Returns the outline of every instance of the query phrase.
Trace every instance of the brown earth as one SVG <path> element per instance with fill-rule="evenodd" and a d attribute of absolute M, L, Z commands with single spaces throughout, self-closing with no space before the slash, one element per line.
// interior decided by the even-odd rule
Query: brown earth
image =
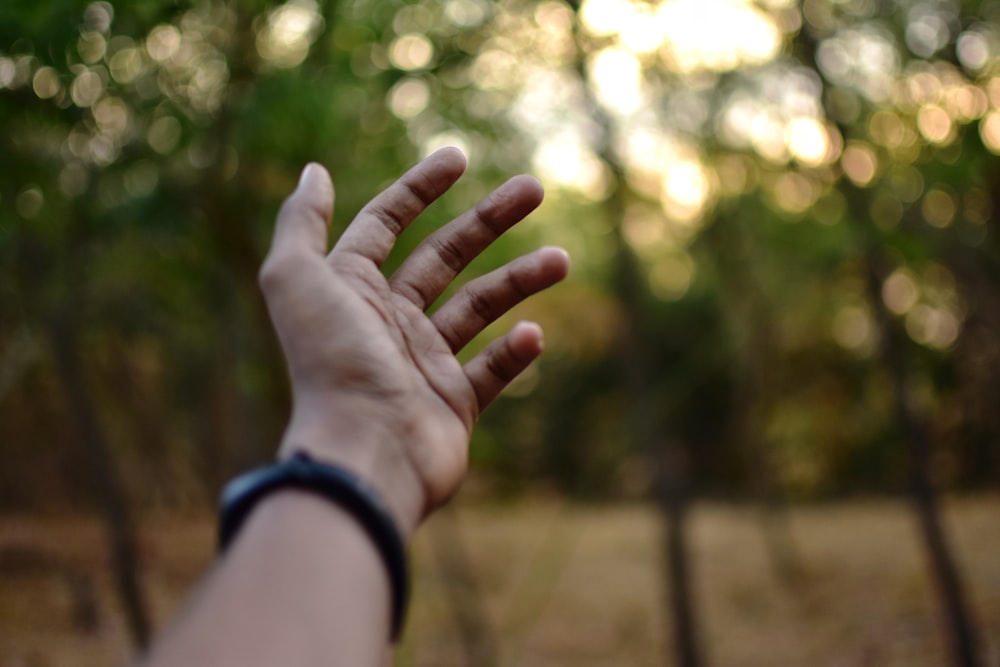
<path fill-rule="evenodd" d="M 547 500 L 526 500 L 513 504 L 456 504 L 434 519 L 413 545 L 414 598 L 403 643 L 396 655 L 396 666 L 507 665 L 522 667 L 547 666 L 663 665 L 670 645 L 659 552 L 661 529 L 655 513 L 645 506 L 579 506 Z M 912 516 L 903 502 L 879 500 L 793 508 L 788 518 L 789 533 L 801 570 L 796 574 L 776 565 L 767 551 L 763 517 L 750 507 L 707 504 L 694 509 L 690 529 L 696 609 L 701 625 L 701 641 L 706 665 L 927 666 L 948 664 L 945 633 Z M 92 519 L 0 518 L 0 667 L 42 667 L 123 664 L 130 656 L 127 634 L 113 593 L 100 523 Z M 985 665 L 1000 666 L 1000 498 L 992 496 L 949 500 L 945 519 L 976 618 Z M 140 539 L 143 565 L 142 578 L 158 626 L 168 619 L 212 557 L 214 524 L 210 517 L 146 517 Z"/>

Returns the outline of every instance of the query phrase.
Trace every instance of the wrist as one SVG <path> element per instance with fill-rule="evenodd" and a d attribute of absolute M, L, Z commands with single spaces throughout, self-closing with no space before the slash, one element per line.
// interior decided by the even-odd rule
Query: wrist
<path fill-rule="evenodd" d="M 408 577 L 405 544 L 398 525 L 384 501 L 369 485 L 349 471 L 313 460 L 301 452 L 289 460 L 249 471 L 231 481 L 224 489 L 220 501 L 219 552 L 227 551 L 242 527 L 261 503 L 294 492 L 307 492 L 314 497 L 322 498 L 330 505 L 347 512 L 377 548 L 389 576 L 392 592 L 392 640 L 398 639 L 407 605 Z M 319 527 L 321 522 L 315 521 L 315 527 Z"/>
<path fill-rule="evenodd" d="M 308 404 L 297 404 L 278 451 L 278 459 L 285 460 L 301 452 L 320 462 L 336 465 L 350 471 L 376 491 L 389 508 L 404 538 L 407 542 L 425 515 L 427 502 L 425 489 L 406 452 L 407 443 L 403 434 L 396 432 L 385 418 L 356 406 L 352 409 L 343 407 L 343 401 L 328 401 L 325 405 L 338 404 L 340 409 L 312 410 Z"/>

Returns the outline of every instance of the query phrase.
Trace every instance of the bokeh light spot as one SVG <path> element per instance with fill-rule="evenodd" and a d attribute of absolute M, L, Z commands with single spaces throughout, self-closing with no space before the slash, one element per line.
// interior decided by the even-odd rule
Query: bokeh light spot
<path fill-rule="evenodd" d="M 158 153 L 165 155 L 169 154 L 175 150 L 181 138 L 181 126 L 178 120 L 172 116 L 161 116 L 152 123 L 147 133 L 147 141 L 152 148 Z"/>
<path fill-rule="evenodd" d="M 466 156 L 468 161 L 472 162 L 475 158 L 471 148 L 469 139 L 463 133 L 456 131 L 449 131 L 433 135 L 422 144 L 422 155 L 427 156 L 442 148 L 449 147 L 453 147 L 457 148 Z"/>
<path fill-rule="evenodd" d="M 929 58 L 946 45 L 949 38 L 949 32 L 947 24 L 939 15 L 932 13 L 927 13 L 919 16 L 914 20 L 910 21 L 906 28 L 905 39 L 907 45 L 914 54 L 925 58 Z"/>
<path fill-rule="evenodd" d="M 751 3 L 738 0 L 673 0 L 661 4 L 657 16 L 664 35 L 663 55 L 665 63 L 681 72 L 692 72 L 700 70 L 727 71 L 741 66 L 761 64 L 774 59 L 781 46 L 781 34 L 772 16 Z"/>
<path fill-rule="evenodd" d="M 284 68 L 296 67 L 304 61 L 312 44 L 322 29 L 324 21 L 314 0 L 291 0 L 275 9 L 269 14 L 266 22 L 258 32 L 256 42 L 258 52 L 263 59 L 275 67 Z"/>
<path fill-rule="evenodd" d="M 773 198 L 779 208 L 789 213 L 798 214 L 805 212 L 815 203 L 820 193 L 819 187 L 809 178 L 797 172 L 785 172 L 776 178 L 773 188 Z"/>
<path fill-rule="evenodd" d="M 1000 76 L 995 76 L 986 83 L 985 88 L 990 102 L 994 108 L 1000 109 Z"/>
<path fill-rule="evenodd" d="M 430 91 L 427 83 L 421 79 L 411 77 L 399 81 L 390 91 L 388 97 L 388 104 L 392 113 L 401 119 L 409 119 L 419 114 L 426 109 L 430 99 Z"/>
<path fill-rule="evenodd" d="M 917 125 L 920 132 L 930 143 L 941 144 L 948 143 L 953 137 L 953 126 L 952 119 L 945 110 L 936 105 L 930 104 L 922 106 L 917 117 Z"/>
<path fill-rule="evenodd" d="M 931 225 L 938 228 L 948 227 L 953 221 L 957 212 L 957 204 L 954 198 L 947 192 L 939 188 L 931 188 L 924 197 L 921 208 L 924 219 Z"/>
<path fill-rule="evenodd" d="M 77 42 L 77 50 L 81 58 L 85 63 L 92 64 L 97 62 L 103 58 L 105 54 L 107 45 L 106 41 L 103 35 L 97 32 L 83 32 Z"/>
<path fill-rule="evenodd" d="M 92 114 L 96 123 L 101 132 L 114 136 L 119 136 L 125 133 L 129 123 L 129 109 L 121 99 L 116 97 L 104 97 L 92 109 Z"/>
<path fill-rule="evenodd" d="M 101 33 L 107 33 L 110 29 L 114 15 L 114 11 L 113 7 L 108 1 L 91 2 L 84 11 L 83 18 L 85 27 L 89 30 Z"/>
<path fill-rule="evenodd" d="M 89 139 L 88 146 L 89 156 L 93 163 L 100 166 L 106 166 L 112 164 L 118 157 L 120 153 L 120 146 L 116 139 L 106 134 L 96 134 Z"/>
<path fill-rule="evenodd" d="M 657 50 L 663 42 L 664 36 L 664 31 L 657 21 L 651 5 L 643 4 L 633 4 L 633 9 L 620 32 L 620 39 L 624 47 L 630 51 L 637 54 L 651 53 Z"/>
<path fill-rule="evenodd" d="M 920 170 L 910 165 L 897 164 L 888 172 L 888 182 L 893 195 L 902 202 L 911 203 L 917 201 L 924 192 L 924 178 Z"/>
<path fill-rule="evenodd" d="M 413 3 L 399 3 L 402 5 L 395 11 L 391 24 L 393 32 L 397 35 L 404 35 L 410 33 L 423 33 L 429 31 L 434 27 L 436 19 L 436 12 L 432 11 L 427 3 L 417 2 Z"/>
<path fill-rule="evenodd" d="M 989 150 L 993 153 L 1000 155 L 1000 112 L 996 111 L 992 111 L 984 116 L 980 122 L 979 127 L 979 132 L 984 145 Z"/>
<path fill-rule="evenodd" d="M 864 309 L 854 306 L 847 306 L 838 311 L 832 323 L 832 333 L 835 341 L 845 349 L 857 350 L 869 345 L 873 337 L 873 326 L 870 318 Z"/>
<path fill-rule="evenodd" d="M 406 34 L 398 37 L 393 41 L 389 49 L 390 62 L 399 69 L 410 71 L 425 68 L 430 64 L 434 55 L 434 46 L 427 37 L 421 34 Z"/>
<path fill-rule="evenodd" d="M 486 49 L 477 56 L 472 68 L 471 77 L 477 86 L 484 90 L 503 90 L 511 88 L 523 73 L 520 69 L 520 62 L 511 54 L 499 49 Z"/>
<path fill-rule="evenodd" d="M 688 292 L 694 276 L 695 266 L 690 256 L 685 253 L 672 253 L 657 260 L 650 269 L 648 278 L 650 289 L 656 297 L 666 301 L 675 301 L 680 299 Z"/>
<path fill-rule="evenodd" d="M 904 123 L 897 114 L 892 111 L 883 109 L 875 112 L 869 120 L 868 126 L 871 137 L 875 142 L 888 148 L 895 148 L 904 144 L 907 139 Z"/>
<path fill-rule="evenodd" d="M 874 151 L 868 145 L 858 142 L 850 142 L 841 156 L 841 165 L 848 178 L 857 185 L 863 187 L 871 183 L 875 176 L 878 164 Z"/>
<path fill-rule="evenodd" d="M 784 164 L 788 159 L 788 148 L 784 122 L 776 113 L 770 110 L 765 110 L 754 117 L 751 127 L 751 142 L 753 147 L 759 155 L 776 164 Z"/>
<path fill-rule="evenodd" d="M 0 56 L 0 89 L 10 87 L 14 82 L 17 70 L 15 62 L 11 59 L 6 57 Z"/>
<path fill-rule="evenodd" d="M 59 74 L 53 67 L 41 67 L 36 71 L 32 81 L 32 87 L 36 95 L 42 99 L 49 99 L 57 96 L 62 90 L 62 86 Z"/>
<path fill-rule="evenodd" d="M 948 111 L 955 119 L 965 123 L 979 118 L 987 111 L 989 104 L 986 94 L 981 88 L 973 85 L 963 85 L 953 88 L 944 101 Z"/>
<path fill-rule="evenodd" d="M 624 19 L 632 10 L 632 3 L 627 0 L 585 0 L 579 11 L 580 20 L 585 29 L 592 35 L 597 36 L 613 35 L 624 28 Z"/>
<path fill-rule="evenodd" d="M 916 281 L 911 271 L 904 267 L 893 272 L 884 282 L 882 288 L 882 295 L 883 301 L 889 310 L 898 315 L 904 314 L 910 310 L 918 301 L 920 294 Z"/>
<path fill-rule="evenodd" d="M 956 42 L 956 54 L 962 65 L 968 69 L 975 71 L 982 69 L 988 62 L 990 55 L 990 47 L 988 39 L 981 33 L 973 30 L 969 30 L 962 33 Z"/>
<path fill-rule="evenodd" d="M 140 51 L 135 48 L 127 48 L 119 51 L 114 54 L 109 61 L 109 68 L 112 78 L 119 83 L 127 84 L 132 82 L 142 72 L 143 64 L 143 59 Z"/>
<path fill-rule="evenodd" d="M 717 174 L 719 187 L 722 194 L 732 196 L 742 194 L 750 188 L 752 182 L 751 175 L 752 164 L 742 155 L 725 155 L 716 159 L 714 167 Z"/>
<path fill-rule="evenodd" d="M 661 203 L 663 210 L 670 219 L 682 223 L 690 223 L 698 219 L 703 213 L 711 192 L 711 185 L 705 169 L 700 162 L 689 160 L 679 160 L 671 162 L 663 169 Z"/>
<path fill-rule="evenodd" d="M 893 35 L 877 25 L 868 25 L 863 27 L 838 30 L 835 36 L 822 40 L 816 50 L 817 66 L 830 82 L 845 89 L 851 89 L 873 101 L 880 102 L 886 99 L 893 89 L 893 84 L 899 69 L 900 58 Z"/>
<path fill-rule="evenodd" d="M 15 207 L 19 215 L 26 219 L 35 219 L 39 214 L 44 204 L 44 197 L 40 188 L 36 186 L 31 186 L 21 191 L 18 195 L 15 201 Z"/>
<path fill-rule="evenodd" d="M 154 61 L 161 62 L 167 61 L 175 55 L 180 48 L 181 40 L 181 35 L 177 28 L 171 25 L 166 24 L 162 24 L 153 28 L 150 32 L 146 40 L 146 48 L 147 52 Z"/>
<path fill-rule="evenodd" d="M 993 213 L 993 207 L 990 194 L 985 190 L 978 188 L 968 188 L 964 194 L 964 202 L 963 212 L 965 219 L 976 225 L 984 225 L 988 223 Z"/>
<path fill-rule="evenodd" d="M 925 304 L 920 304 L 909 313 L 905 321 L 905 328 L 910 337 L 917 342 L 938 349 L 946 349 L 954 343 L 960 332 L 960 325 L 956 315 L 943 308 L 935 308 Z"/>
<path fill-rule="evenodd" d="M 624 49 L 608 48 L 599 52 L 591 59 L 589 70 L 598 98 L 605 107 L 620 114 L 625 115 L 636 111 L 642 103 L 642 72 L 640 64 L 634 55 Z"/>
<path fill-rule="evenodd" d="M 100 98 L 104 91 L 104 82 L 98 73 L 92 70 L 84 70 L 75 78 L 71 86 L 71 97 L 73 101 L 77 106 L 85 108 L 91 106 Z"/>
<path fill-rule="evenodd" d="M 610 179 L 605 166 L 589 149 L 570 137 L 554 137 L 548 141 L 544 141 L 537 147 L 533 156 L 534 167 L 544 181 L 554 183 L 564 188 L 574 191 L 592 201 L 601 201 L 607 195 Z"/>
<path fill-rule="evenodd" d="M 448 0 L 445 5 L 445 16 L 453 23 L 458 26 L 467 28 L 478 25 L 484 21 L 487 15 L 487 8 L 482 0 Z"/>
<path fill-rule="evenodd" d="M 813 118 L 796 118 L 791 121 L 786 128 L 786 142 L 791 155 L 805 165 L 815 167 L 826 162 L 830 154 L 831 144 L 826 127 L 820 122 Z"/>

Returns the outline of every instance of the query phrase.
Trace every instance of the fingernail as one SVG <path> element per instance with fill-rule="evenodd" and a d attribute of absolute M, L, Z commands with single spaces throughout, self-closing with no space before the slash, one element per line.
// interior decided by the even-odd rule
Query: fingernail
<path fill-rule="evenodd" d="M 335 195 L 334 187 L 325 169 L 321 164 L 315 162 L 311 162 L 306 165 L 301 173 L 299 181 L 296 187 L 296 192 L 308 193 L 313 196 L 326 197 L 332 200 Z"/>
<path fill-rule="evenodd" d="M 554 253 L 560 255 L 562 258 L 564 263 L 561 269 L 568 273 L 572 265 L 572 260 L 568 251 L 560 246 L 542 246 L 538 251 L 542 253 Z"/>
<path fill-rule="evenodd" d="M 301 173 L 300 178 L 297 185 L 296 190 L 303 188 L 306 183 L 314 178 L 317 167 L 316 163 L 310 162 L 305 167 Z"/>
<path fill-rule="evenodd" d="M 531 321 L 523 320 L 516 323 L 510 332 L 516 337 L 520 331 L 533 331 L 532 337 L 535 339 L 536 349 L 535 353 L 540 353 L 544 348 L 544 336 L 542 328 L 538 323 Z"/>

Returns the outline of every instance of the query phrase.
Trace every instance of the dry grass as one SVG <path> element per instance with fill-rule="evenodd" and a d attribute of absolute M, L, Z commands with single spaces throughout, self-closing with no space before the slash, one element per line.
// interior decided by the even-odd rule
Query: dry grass
<path fill-rule="evenodd" d="M 396 660 L 399 667 L 487 664 L 490 655 L 498 665 L 583 667 L 668 664 L 669 626 L 662 604 L 661 527 L 655 513 L 645 507 L 583 507 L 537 500 L 504 506 L 459 504 L 436 517 L 412 547 L 417 576 L 407 634 Z M 789 518 L 790 532 L 803 569 L 796 580 L 782 583 L 767 551 L 761 515 L 747 507 L 704 505 L 694 511 L 690 528 L 693 582 L 706 665 L 926 666 L 948 664 L 944 633 L 913 520 L 906 506 L 898 502 L 870 501 L 794 509 Z M 127 636 L 111 590 L 103 534 L 95 521 L 11 518 L 0 521 L 0 667 L 120 664 L 128 658 Z M 948 527 L 977 620 L 986 666 L 1000 666 L 1000 497 L 949 501 L 947 512 Z M 168 617 L 211 557 L 214 527 L 211 519 L 167 517 L 148 520 L 142 535 L 143 577 L 158 622 Z"/>

